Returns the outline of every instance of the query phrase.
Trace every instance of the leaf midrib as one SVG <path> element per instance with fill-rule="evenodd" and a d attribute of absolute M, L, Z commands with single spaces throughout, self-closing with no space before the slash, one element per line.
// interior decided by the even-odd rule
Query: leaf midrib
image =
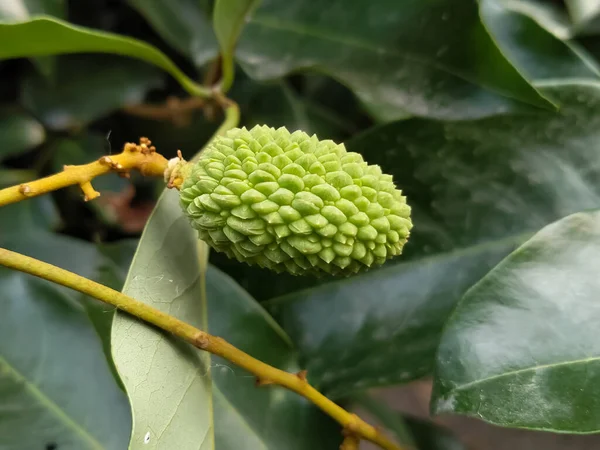
<path fill-rule="evenodd" d="M 528 367 L 490 376 L 482 379 L 472 381 L 462 385 L 452 388 L 449 392 L 456 392 L 465 390 L 476 385 L 499 379 L 533 371 L 542 370 L 571 365 L 590 363 L 600 361 L 600 356 L 595 356 L 582 359 L 572 360 L 539 365 Z"/>
<path fill-rule="evenodd" d="M 25 387 L 36 400 L 50 411 L 61 421 L 68 427 L 72 429 L 90 443 L 94 449 L 104 449 L 105 447 L 83 427 L 69 416 L 63 409 L 44 393 L 41 391 L 37 385 L 29 380 L 3 357 L 0 354 L 0 366 L 4 366 L 8 375 L 18 382 L 22 382 Z"/>

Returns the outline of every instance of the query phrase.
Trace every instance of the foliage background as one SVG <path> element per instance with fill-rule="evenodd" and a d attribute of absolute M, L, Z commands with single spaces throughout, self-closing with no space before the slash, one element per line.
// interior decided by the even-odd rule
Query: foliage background
<path fill-rule="evenodd" d="M 6 39 L 8 28 L 44 14 L 86 27 L 140 39 L 158 48 L 195 81 L 209 84 L 219 80 L 217 55 L 231 53 L 237 30 L 241 31 L 235 50 L 236 76 L 229 96 L 240 104 L 243 125 L 267 124 L 302 130 L 341 142 L 393 175 L 413 206 L 415 227 L 404 256 L 377 270 L 348 280 L 294 278 L 240 265 L 212 252 L 207 272 L 203 272 L 205 252 L 179 214 L 174 193 L 164 195 L 156 206 L 163 183 L 134 176 L 132 184 L 115 176 L 96 180 L 103 197 L 85 204 L 76 188 L 0 209 L 0 245 L 47 261 L 118 288 L 124 291 L 221 336 L 260 359 L 287 370 L 308 369 L 311 382 L 342 404 L 372 405 L 363 394 L 367 389 L 404 384 L 436 373 L 432 410 L 461 413 L 503 426 L 576 433 L 597 432 L 599 422 L 595 384 L 599 351 L 593 325 L 600 319 L 596 304 L 597 212 L 568 217 L 526 241 L 545 226 L 571 214 L 600 207 L 598 24 L 599 1 L 473 0 L 333 1 L 319 6 L 305 0 L 230 3 L 217 15 L 213 2 L 198 0 L 139 0 L 121 1 L 3 0 L 0 5 L 0 185 L 7 186 L 56 172 L 64 165 L 88 162 L 146 134 L 167 158 L 180 149 L 188 159 L 204 145 L 223 118 L 214 105 L 158 120 L 140 112 L 190 95 L 170 76 L 152 64 L 112 54 L 68 54 L 15 59 L 21 41 L 34 48 L 57 35 L 25 34 L 22 41 Z M 121 316 L 112 322 L 113 313 L 67 290 L 4 270 L 0 271 L 0 448 L 125 448 L 133 428 L 132 448 L 273 448 L 337 448 L 340 438 L 337 426 L 292 393 L 255 389 L 251 378 L 217 358 L 210 358 Z M 370 409 L 401 437 L 423 448 L 456 448 L 458 444 L 421 442 L 422 426 L 376 406 Z M 153 208 L 154 212 L 138 248 L 139 237 Z M 475 284 L 450 318 L 457 302 Z"/>

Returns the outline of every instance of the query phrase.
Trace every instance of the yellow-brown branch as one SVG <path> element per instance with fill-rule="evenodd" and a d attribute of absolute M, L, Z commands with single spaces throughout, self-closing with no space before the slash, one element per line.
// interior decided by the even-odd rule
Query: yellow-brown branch
<path fill-rule="evenodd" d="M 342 448 L 350 450 L 357 448 L 359 439 L 368 440 L 387 450 L 404 450 L 385 436 L 377 429 L 341 407 L 326 397 L 309 384 L 304 371 L 294 374 L 283 371 L 256 359 L 235 347 L 220 337 L 213 336 L 157 309 L 126 295 L 73 273 L 49 264 L 5 249 L 0 249 L 0 265 L 31 274 L 36 276 L 73 289 L 102 301 L 173 334 L 198 348 L 224 358 L 256 376 L 258 385 L 280 385 L 306 398 L 335 420 L 343 427 L 345 438 Z"/>
<path fill-rule="evenodd" d="M 163 176 L 168 161 L 151 145 L 151 141 L 146 138 L 141 138 L 139 144 L 129 143 L 125 144 L 122 153 L 109 156 L 104 156 L 98 160 L 89 164 L 73 166 L 65 166 L 62 172 L 40 179 L 0 190 L 0 206 L 2 206 L 51 192 L 72 185 L 79 185 L 83 191 L 86 202 L 101 195 L 92 186 L 91 181 L 96 177 L 111 172 L 115 172 L 123 176 L 128 177 L 131 170 L 137 170 L 145 176 Z"/>

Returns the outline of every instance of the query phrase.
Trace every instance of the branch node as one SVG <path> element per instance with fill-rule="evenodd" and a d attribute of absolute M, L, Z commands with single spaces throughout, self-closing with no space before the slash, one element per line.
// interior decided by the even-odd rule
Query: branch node
<path fill-rule="evenodd" d="M 28 197 L 33 195 L 33 192 L 30 186 L 26 184 L 24 184 L 19 186 L 19 193 L 21 193 L 23 195 Z"/>
<path fill-rule="evenodd" d="M 355 435 L 360 433 L 360 428 L 358 424 L 362 423 L 361 422 L 361 419 L 355 414 L 350 414 L 351 417 L 347 424 L 343 427 L 342 434 L 345 436 Z"/>
<path fill-rule="evenodd" d="M 81 183 L 80 186 L 84 194 L 84 201 L 89 201 L 94 199 L 100 196 L 100 193 L 94 189 L 90 181 L 86 181 L 88 182 Z"/>
<path fill-rule="evenodd" d="M 274 382 L 270 380 L 258 377 L 257 377 L 255 382 L 255 386 L 258 387 L 267 386 L 265 385 L 270 385 L 274 384 Z"/>
<path fill-rule="evenodd" d="M 296 375 L 301 381 L 306 382 L 307 382 L 307 377 L 308 371 L 306 370 L 300 370 Z"/>
<path fill-rule="evenodd" d="M 346 434 L 342 443 L 339 448 L 341 450 L 358 450 L 359 448 L 360 443 L 360 439 L 357 435 L 353 434 L 348 434 L 347 436 Z"/>
<path fill-rule="evenodd" d="M 126 143 L 123 148 L 124 153 L 125 152 L 129 152 L 134 153 L 138 151 L 138 145 L 137 145 L 134 143 Z"/>
<path fill-rule="evenodd" d="M 206 333 L 200 332 L 193 339 L 193 344 L 197 347 L 201 349 L 207 349 L 210 343 L 210 341 Z"/>

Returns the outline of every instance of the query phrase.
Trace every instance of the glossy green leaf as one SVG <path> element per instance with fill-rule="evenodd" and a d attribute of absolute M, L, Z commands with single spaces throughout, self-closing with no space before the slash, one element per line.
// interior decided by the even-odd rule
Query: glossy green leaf
<path fill-rule="evenodd" d="M 94 244 L 49 232 L 51 228 L 55 227 L 58 220 L 58 214 L 48 195 L 0 208 L 0 246 L 21 253 L 34 257 L 118 289 L 122 287 L 122 281 L 116 278 L 118 269 L 110 256 L 114 251 L 110 245 L 111 253 L 104 256 Z M 110 327 L 113 308 L 95 299 L 64 288 L 60 288 L 64 294 L 79 301 L 88 314 L 102 342 L 110 367 Z"/>
<path fill-rule="evenodd" d="M 575 29 L 580 34 L 594 34 L 600 31 L 600 1 L 596 0 L 565 0 L 566 5 L 567 7 Z"/>
<path fill-rule="evenodd" d="M 77 294 L 70 290 L 21 273 L 0 269 L 0 294 L 3 310 L 0 322 L 0 447 L 21 450 L 51 447 L 70 450 L 91 449 L 121 449 L 126 446 L 130 431 L 131 416 L 127 399 L 115 382 L 102 350 L 101 344 L 81 304 L 75 301 Z M 46 229 L 51 223 L 44 212 L 47 196 L 0 208 L 0 246 L 32 256 L 76 272 L 87 277 L 92 277 L 96 267 L 98 254 L 92 244 L 49 233 Z"/>
<path fill-rule="evenodd" d="M 213 18 L 214 30 L 221 49 L 222 65 L 222 73 L 221 89 L 226 92 L 233 82 L 234 70 L 233 56 L 237 41 L 245 23 L 249 21 L 253 11 L 262 0 L 216 0 L 213 13 Z"/>
<path fill-rule="evenodd" d="M 7 111 L 0 114 L 0 140 L 2 144 L 0 147 L 0 160 L 12 156 L 25 152 L 43 143 L 46 137 L 44 129 L 39 122 L 29 115 L 21 113 L 12 113 Z"/>
<path fill-rule="evenodd" d="M 430 373 L 443 324 L 461 295 L 516 246 L 514 239 L 490 245 L 389 266 L 373 272 L 341 281 L 327 283 L 311 289 L 303 290 L 267 302 L 266 306 L 298 346 L 304 366 L 309 372 L 312 381 L 329 395 L 337 398 L 375 386 L 383 386 L 407 382 Z"/>
<path fill-rule="evenodd" d="M 131 402 L 133 414 L 133 427 L 130 449 L 175 448 L 182 450 L 195 449 L 209 449 L 213 447 L 211 407 L 211 386 L 208 354 L 200 351 L 183 341 L 149 326 L 123 313 L 116 313 L 112 333 L 112 351 L 115 363 Z M 201 265 L 197 249 L 196 234 L 181 213 L 177 191 L 166 191 L 159 201 L 145 229 L 129 271 L 123 292 L 200 328 L 205 328 L 206 318 Z"/>
<path fill-rule="evenodd" d="M 128 440 L 130 416 L 126 398 L 116 385 L 107 365 L 97 337 L 83 310 L 67 296 L 50 284 L 4 269 L 0 273 L 0 295 L 4 311 L 0 318 L 0 399 L 0 447 L 18 450 L 27 450 L 35 448 L 57 448 L 69 450 L 100 449 L 121 450 Z"/>
<path fill-rule="evenodd" d="M 50 82 L 38 75 L 33 74 L 24 80 L 21 95 L 23 103 L 49 128 L 56 130 L 65 130 L 79 128 L 124 106 L 142 103 L 148 90 L 158 87 L 162 84 L 160 72 L 137 61 L 101 55 L 95 55 L 90 57 L 61 57 L 58 61 L 58 69 L 55 82 Z"/>
<path fill-rule="evenodd" d="M 218 52 L 218 45 L 209 19 L 208 1 L 202 0 L 127 0 L 131 5 L 145 17 L 148 21 L 167 42 L 182 53 L 187 56 L 199 67 L 214 58 Z"/>
<path fill-rule="evenodd" d="M 432 407 L 435 412 L 451 412 L 470 415 L 498 425 L 563 432 L 593 433 L 599 431 L 600 415 L 596 386 L 600 376 L 600 352 L 597 336 L 597 324 L 600 318 L 597 302 L 597 294 L 600 284 L 597 274 L 600 263 L 600 211 L 573 214 L 544 228 L 501 263 L 467 293 L 446 325 L 438 353 Z"/>
<path fill-rule="evenodd" d="M 484 24 L 503 52 L 512 63 L 530 80 L 537 82 L 547 80 L 586 79 L 598 79 L 598 70 L 581 54 L 582 50 L 574 49 L 571 43 L 562 40 L 542 27 L 533 17 L 522 12 L 523 2 L 509 2 L 502 0 L 480 0 L 480 13 Z"/>
<path fill-rule="evenodd" d="M 246 25 L 238 46 L 237 57 L 245 70 L 254 78 L 262 80 L 279 77 L 292 71 L 311 68 L 328 74 L 352 88 L 362 101 L 385 113 L 388 120 L 406 116 L 406 112 L 419 115 L 451 119 L 479 117 L 501 112 L 521 110 L 529 104 L 549 108 L 549 103 L 540 96 L 503 56 L 480 22 L 476 3 L 468 0 L 449 2 L 442 0 L 428 1 L 412 0 L 399 5 L 391 0 L 382 0 L 367 3 L 357 1 L 332 4 L 325 8 L 314 8 L 312 4 L 301 1 L 265 0 Z"/>
<path fill-rule="evenodd" d="M 187 92 L 193 95 L 206 95 L 207 91 L 187 76 L 165 55 L 154 47 L 141 41 L 127 37 L 72 25 L 66 22 L 48 17 L 37 17 L 28 21 L 9 24 L 0 24 L 0 59 L 6 59 L 26 57 L 72 53 L 109 53 L 136 58 L 155 65 L 169 73 L 176 79 Z"/>
<path fill-rule="evenodd" d="M 539 228 L 563 216 L 585 209 L 600 207 L 600 166 L 597 155 L 600 138 L 600 84 L 561 84 L 544 89 L 562 104 L 561 112 L 531 115 L 511 115 L 475 121 L 447 122 L 411 119 L 377 128 L 348 142 L 347 149 L 362 153 L 366 160 L 392 174 L 413 208 L 414 228 L 404 256 L 376 271 L 342 281 L 328 282 L 312 289 L 296 292 L 267 303 L 268 308 L 299 347 L 303 362 L 317 384 L 334 397 L 372 387 L 409 381 L 430 372 L 443 323 L 459 298 L 502 258 Z"/>
<path fill-rule="evenodd" d="M 242 448 L 246 450 L 272 449 L 276 450 L 333 449 L 341 444 L 341 428 L 313 405 L 296 394 L 279 387 L 271 386 L 257 388 L 253 376 L 218 357 L 212 356 L 212 365 L 214 420 L 216 448 L 222 450 Z M 207 274 L 207 288 L 209 323 L 209 332 L 224 338 L 237 347 L 262 361 L 281 369 L 296 372 L 300 370 L 296 352 L 287 336 L 268 314 L 242 289 L 232 279 L 215 268 L 209 267 Z"/>

